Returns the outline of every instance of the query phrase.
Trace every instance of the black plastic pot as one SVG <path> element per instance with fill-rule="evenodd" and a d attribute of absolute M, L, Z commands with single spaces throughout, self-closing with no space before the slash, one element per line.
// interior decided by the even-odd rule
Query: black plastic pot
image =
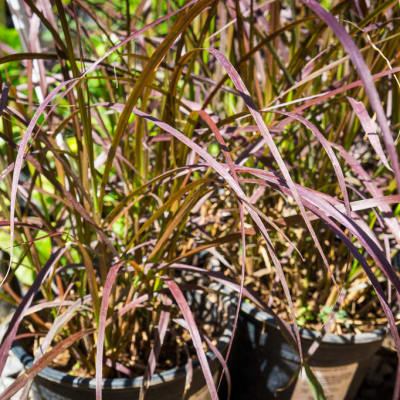
<path fill-rule="evenodd" d="M 230 366 L 230 370 L 233 378 L 233 400 L 281 399 L 306 400 L 313 399 L 308 383 L 304 376 L 300 376 L 294 383 L 287 387 L 293 374 L 298 370 L 300 361 L 297 351 L 286 342 L 272 316 L 259 310 L 245 301 L 242 305 L 237 334 L 235 338 Z M 349 334 L 342 335 L 326 334 L 310 361 L 310 365 L 323 387 L 328 400 L 348 400 L 353 399 L 367 371 L 370 359 L 380 347 L 386 333 L 385 328 L 371 333 L 353 335 Z M 318 332 L 307 329 L 301 329 L 302 347 L 305 354 L 313 341 L 319 336 Z"/>
<path fill-rule="evenodd" d="M 34 400 L 88 400 L 95 399 L 95 392 L 96 384 L 94 379 L 81 378 L 64 373 L 48 367 L 40 372 L 34 379 L 32 390 Z M 225 329 L 217 344 L 219 351 L 223 353 L 226 349 L 232 333 L 234 297 L 227 295 L 220 298 L 218 305 L 210 301 L 205 301 L 204 297 L 196 295 L 195 299 L 191 299 L 191 305 L 193 310 L 193 302 L 196 301 L 196 310 L 201 310 L 203 321 L 212 320 L 223 325 Z M 181 367 L 168 370 L 153 376 L 146 397 L 150 400 L 172 400 L 181 399 L 184 393 L 186 374 L 186 367 Z M 118 378 L 114 379 L 103 379 L 103 400 L 133 400 L 138 398 L 143 377 L 138 377 L 133 379 Z M 195 362 L 193 366 L 193 375 L 191 385 L 187 399 L 209 400 L 209 393 L 199 363 Z M 19 358 L 25 367 L 31 366 L 34 358 L 24 350 L 19 344 L 15 344 L 12 349 L 13 353 Z M 220 364 L 213 353 L 207 352 L 210 367 L 215 380 L 219 377 Z"/>

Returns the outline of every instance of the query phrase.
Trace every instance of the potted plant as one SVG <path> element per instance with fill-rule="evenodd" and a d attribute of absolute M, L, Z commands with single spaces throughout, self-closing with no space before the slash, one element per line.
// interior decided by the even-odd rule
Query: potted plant
<path fill-rule="evenodd" d="M 202 46 L 202 30 L 208 31 L 216 10 L 213 0 L 192 1 L 171 9 L 143 2 L 135 9 L 127 2 L 35 2 L 28 0 L 21 5 L 30 27 L 27 52 L 11 53 L 2 57 L 1 116 L 1 219 L 2 249 L 8 268 L 2 279 L 3 288 L 12 296 L 8 282 L 15 275 L 24 280 L 24 297 L 13 296 L 16 309 L 0 346 L 0 371 L 3 367 L 11 348 L 27 368 L 0 396 L 6 400 L 22 389 L 25 398 L 33 382 L 33 398 L 143 398 L 147 393 L 155 398 L 217 398 L 219 365 L 226 367 L 224 359 L 232 331 L 232 294 L 223 293 L 220 285 L 209 285 L 204 250 L 238 238 L 238 232 L 221 238 L 214 235 L 214 223 L 205 214 L 206 207 L 218 197 L 221 178 L 198 160 L 197 148 L 206 153 L 210 143 L 210 135 L 202 135 L 196 122 L 200 115 L 180 96 L 196 93 L 203 83 L 199 76 L 189 81 L 184 76 L 178 83 L 180 88 L 169 86 L 179 68 L 170 67 L 175 57 L 195 39 L 197 48 Z M 52 41 L 49 50 L 40 46 L 39 33 Z M 189 77 L 196 72 L 197 63 L 184 71 Z M 172 137 L 175 131 L 184 138 Z"/>
<path fill-rule="evenodd" d="M 265 313 L 245 301 L 242 306 L 241 325 L 236 339 L 237 353 L 232 359 L 233 391 L 239 399 L 273 397 L 296 399 L 314 395 L 335 399 L 354 398 L 374 352 L 378 350 L 388 326 L 399 341 L 393 313 L 397 310 L 398 274 L 390 262 L 399 246 L 398 197 L 399 172 L 398 151 L 389 127 L 397 128 L 398 111 L 386 115 L 382 107 L 390 103 L 392 94 L 398 91 L 398 79 L 380 80 L 395 73 L 396 44 L 387 38 L 384 52 L 375 45 L 385 34 L 385 29 L 359 32 L 361 28 L 378 19 L 383 24 L 398 14 L 398 6 L 393 4 L 380 13 L 372 3 L 360 11 L 344 9 L 342 3 L 323 4 L 330 12 L 315 1 L 305 1 L 303 6 L 290 8 L 279 2 L 270 11 L 269 25 L 276 28 L 264 38 L 274 45 L 273 62 L 268 71 L 275 71 L 274 82 L 277 94 L 262 109 L 271 129 L 267 130 L 255 105 L 234 71 L 229 74 L 242 94 L 256 123 L 246 131 L 259 131 L 258 136 L 249 135 L 233 156 L 234 169 L 243 190 L 251 200 L 251 205 L 270 229 L 263 235 L 246 237 L 246 246 L 228 244 L 221 255 L 232 261 L 237 253 L 236 270 L 243 270 L 242 253 L 246 254 L 246 285 L 260 294 L 271 310 Z M 235 209 L 236 197 L 224 201 L 230 211 L 225 217 L 236 230 L 240 219 L 240 208 Z M 293 325 L 293 333 L 288 345 L 275 322 L 279 316 Z M 370 117 L 375 112 L 379 129 Z M 399 398 L 397 384 L 393 398 Z M 239 131 L 245 132 L 246 119 Z M 225 120 L 217 124 L 222 131 Z M 358 22 L 347 22 L 349 17 Z M 319 379 L 318 385 L 311 372 Z M 346 25 L 346 31 L 337 20 Z"/>
<path fill-rule="evenodd" d="M 0 370 L 15 336 L 31 340 L 26 346 L 38 359 L 0 398 L 8 398 L 35 376 L 59 354 L 70 348 L 65 383 L 74 386 L 73 373 L 96 378 L 96 382 L 83 380 L 90 394 L 102 395 L 101 387 L 114 384 L 100 379 L 130 373 L 144 376 L 139 383 L 142 397 L 155 370 L 155 359 L 171 364 L 158 350 L 180 342 L 179 356 L 191 376 L 190 360 L 196 352 L 211 398 L 217 399 L 217 385 L 206 359 L 202 337 L 225 368 L 231 344 L 218 351 L 201 330 L 217 328 L 199 310 L 196 326 L 196 295 L 182 295 L 182 289 L 205 289 L 208 277 L 231 288 L 274 316 L 281 332 L 298 352 L 297 374 L 302 366 L 316 394 L 323 397 L 323 390 L 313 371 L 313 359 L 303 350 L 299 323 L 318 314 L 326 322 L 338 320 L 336 309 L 346 305 L 347 267 L 351 266 L 353 281 L 365 270 L 367 290 L 375 291 L 397 342 L 398 336 L 389 302 L 384 298 L 379 281 L 387 275 L 388 286 L 400 291 L 399 281 L 382 249 L 371 215 L 358 215 L 353 207 L 379 207 L 384 214 L 382 224 L 395 238 L 399 223 L 387 213 L 398 198 L 387 196 L 396 190 L 399 175 L 397 157 L 367 68 L 349 35 L 313 1 L 307 1 L 315 15 L 295 2 L 191 1 L 171 10 L 167 3 L 142 2 L 135 8 L 128 2 L 39 2 L 25 1 L 24 11 L 31 22 L 31 38 L 41 30 L 50 37 L 55 52 L 41 52 L 35 47 L 27 53 L 2 57 L 2 64 L 26 62 L 26 78 L 12 77 L 14 85 L 4 86 L 1 105 L 4 147 L 2 214 L 9 240 L 24 247 L 8 249 L 11 269 L 23 266 L 33 271 L 27 294 L 22 299 L 0 348 Z M 361 163 L 354 163 L 351 146 L 359 146 L 357 118 L 371 124 L 357 98 L 362 83 L 385 139 L 389 162 L 370 131 L 373 161 L 391 165 L 393 172 L 380 166 L 379 182 L 390 182 L 387 193 L 378 190 L 369 166 L 366 185 L 372 197 L 356 202 L 363 186 L 353 179 L 365 178 Z M 327 303 L 333 310 L 309 306 L 308 292 L 320 294 L 315 285 L 322 282 L 325 295 L 333 281 L 337 291 Z M 363 2 L 359 7 L 363 26 L 376 18 L 395 18 L 397 9 L 388 4 L 369 13 Z M 323 101 L 346 91 L 352 109 L 335 103 L 337 119 L 332 119 Z M 208 292 L 207 315 L 211 316 L 221 294 L 219 287 L 210 286 Z M 215 263 L 197 264 L 203 250 L 211 252 L 225 268 L 216 271 Z M 270 286 L 273 302 L 260 300 L 251 288 L 260 291 L 261 280 Z M 31 71 L 37 68 L 43 100 L 36 104 Z M 296 261 L 296 248 L 313 269 L 296 265 L 298 275 L 286 276 Z M 387 59 L 379 57 L 377 79 L 395 70 L 384 71 Z M 332 26 L 353 64 L 326 28 L 325 21 Z M 332 241 L 348 252 L 342 258 L 332 253 Z M 326 5 L 335 14 L 343 11 L 343 3 Z M 246 387 L 242 367 L 249 371 L 251 364 L 242 364 L 241 377 L 234 380 Z M 393 53 L 396 39 L 390 36 L 384 40 Z M 338 167 L 336 150 L 349 166 Z M 289 317 L 284 302 L 276 303 L 277 296 L 288 301 Z M 362 81 L 355 80 L 354 63 Z M 377 56 L 371 44 L 365 51 Z M 238 312 L 234 313 L 233 330 L 237 324 Z M 195 349 L 186 345 L 190 335 Z M 20 179 L 22 166 L 28 178 Z M 32 302 L 40 290 L 40 301 Z M 218 317 L 228 326 L 230 319 Z"/>

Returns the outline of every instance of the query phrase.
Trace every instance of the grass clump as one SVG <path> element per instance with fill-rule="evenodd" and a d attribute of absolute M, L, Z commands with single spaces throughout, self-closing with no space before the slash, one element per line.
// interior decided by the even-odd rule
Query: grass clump
<path fill-rule="evenodd" d="M 0 207 L 4 297 L 19 306 L 0 350 L 0 369 L 19 327 L 33 336 L 48 337 L 57 348 L 69 349 L 70 364 L 97 378 L 99 397 L 101 377 L 119 377 L 119 371 L 103 364 L 103 360 L 121 361 L 149 379 L 156 369 L 146 364 L 154 352 L 157 333 L 168 325 L 165 348 L 175 341 L 181 342 L 177 363 L 164 358 L 162 369 L 187 362 L 188 337 L 182 332 L 188 328 L 213 399 L 218 397 L 203 350 L 204 343 L 182 292 L 195 288 L 208 292 L 205 275 L 226 283 L 244 295 L 243 284 L 258 291 L 286 319 L 295 324 L 300 354 L 301 350 L 297 325 L 326 328 L 325 323 L 334 315 L 336 333 L 370 330 L 388 320 L 399 349 L 400 345 L 393 315 L 400 284 L 398 274 L 391 262 L 400 245 L 398 185 L 400 181 L 398 158 L 399 107 L 398 56 L 397 46 L 399 6 L 396 1 L 357 2 L 349 8 L 345 2 L 288 1 L 260 2 L 202 0 L 189 2 L 84 1 L 51 1 L 45 6 L 26 0 L 24 10 L 31 27 L 21 49 L 1 46 L 1 158 Z M 8 285 L 14 274 L 29 290 L 25 301 Z M 205 250 L 223 261 L 224 270 L 215 272 L 204 259 Z M 20 320 L 35 297 L 40 310 Z M 59 311 L 70 313 L 70 318 L 61 323 Z M 183 316 L 185 329 L 175 322 Z M 192 282 L 193 270 L 202 277 Z M 37 369 L 20 380 L 32 378 Z M 7 393 L 18 391 L 17 383 Z"/>

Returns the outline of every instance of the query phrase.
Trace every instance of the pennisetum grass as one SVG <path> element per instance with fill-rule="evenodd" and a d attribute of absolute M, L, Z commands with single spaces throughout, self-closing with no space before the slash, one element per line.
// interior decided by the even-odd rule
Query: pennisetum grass
<path fill-rule="evenodd" d="M 353 331 L 388 323 L 399 355 L 400 344 L 395 317 L 400 290 L 400 279 L 391 261 L 400 246 L 398 137 L 399 123 L 398 39 L 400 11 L 398 1 L 318 2 L 314 0 L 260 1 L 248 0 L 137 1 L 25 0 L 19 4 L 29 25 L 25 25 L 23 51 L 14 43 L 1 43 L 0 219 L 3 272 L 3 297 L 17 307 L 0 347 L 0 372 L 3 368 L 13 341 L 21 335 L 33 337 L 42 349 L 33 366 L 0 395 L 5 400 L 25 386 L 61 352 L 66 351 L 76 367 L 97 381 L 96 397 L 101 400 L 101 377 L 118 377 L 122 371 L 109 367 L 120 360 L 150 381 L 160 359 L 160 345 L 174 337 L 182 337 L 187 329 L 213 399 L 219 396 L 204 352 L 207 347 L 217 351 L 188 304 L 184 292 L 194 288 L 185 279 L 196 275 L 195 288 L 208 291 L 204 282 L 215 280 L 238 292 L 239 304 L 243 296 L 273 313 L 288 340 L 298 349 L 303 365 L 307 367 L 307 357 L 303 357 L 298 326 L 312 324 L 325 332 L 333 319 L 336 331 Z M 203 254 L 211 254 L 228 261 L 225 271 L 211 270 Z M 17 277 L 26 294 L 16 293 L 9 284 Z M 308 368 L 310 381 L 323 397 L 322 389 Z M 225 370 L 230 347 L 225 355 L 217 354 Z M 393 398 L 398 398 L 400 387 L 398 378 Z M 147 386 L 143 385 L 140 397 L 145 397 Z M 179 314 L 185 322 L 175 323 Z"/>

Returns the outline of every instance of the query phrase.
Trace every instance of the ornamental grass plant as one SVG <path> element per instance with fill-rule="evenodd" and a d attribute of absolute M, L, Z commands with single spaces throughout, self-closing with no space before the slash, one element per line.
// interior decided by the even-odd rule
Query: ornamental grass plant
<path fill-rule="evenodd" d="M 400 12 L 398 1 L 305 1 L 203 0 L 182 1 L 26 0 L 11 9 L 21 43 L 15 44 L 16 30 L 1 28 L 0 175 L 0 240 L 2 252 L 2 298 L 17 307 L 0 346 L 0 372 L 14 339 L 28 338 L 37 357 L 33 366 L 0 395 L 6 400 L 25 386 L 60 353 L 66 354 L 69 372 L 97 378 L 97 399 L 101 399 L 101 378 L 121 377 L 126 369 L 149 380 L 160 369 L 183 365 L 198 357 L 212 399 L 217 399 L 220 381 L 214 382 L 205 354 L 218 334 L 218 327 L 207 331 L 186 300 L 185 292 L 221 293 L 214 281 L 238 292 L 238 305 L 245 296 L 263 309 L 275 310 L 277 321 L 299 352 L 303 365 L 308 365 L 301 352 L 299 325 L 311 326 L 324 331 L 355 332 L 388 324 L 400 355 L 396 318 L 400 281 L 394 262 L 400 244 L 398 135 L 400 126 L 398 37 Z M 309 380 L 321 397 L 323 390 L 309 369 Z M 16 293 L 9 283 L 18 279 L 24 293 Z M 226 355 L 219 355 L 227 377 L 228 348 Z M 212 267 L 211 255 L 221 261 L 219 271 Z M 399 397 L 400 380 L 393 396 Z"/>

